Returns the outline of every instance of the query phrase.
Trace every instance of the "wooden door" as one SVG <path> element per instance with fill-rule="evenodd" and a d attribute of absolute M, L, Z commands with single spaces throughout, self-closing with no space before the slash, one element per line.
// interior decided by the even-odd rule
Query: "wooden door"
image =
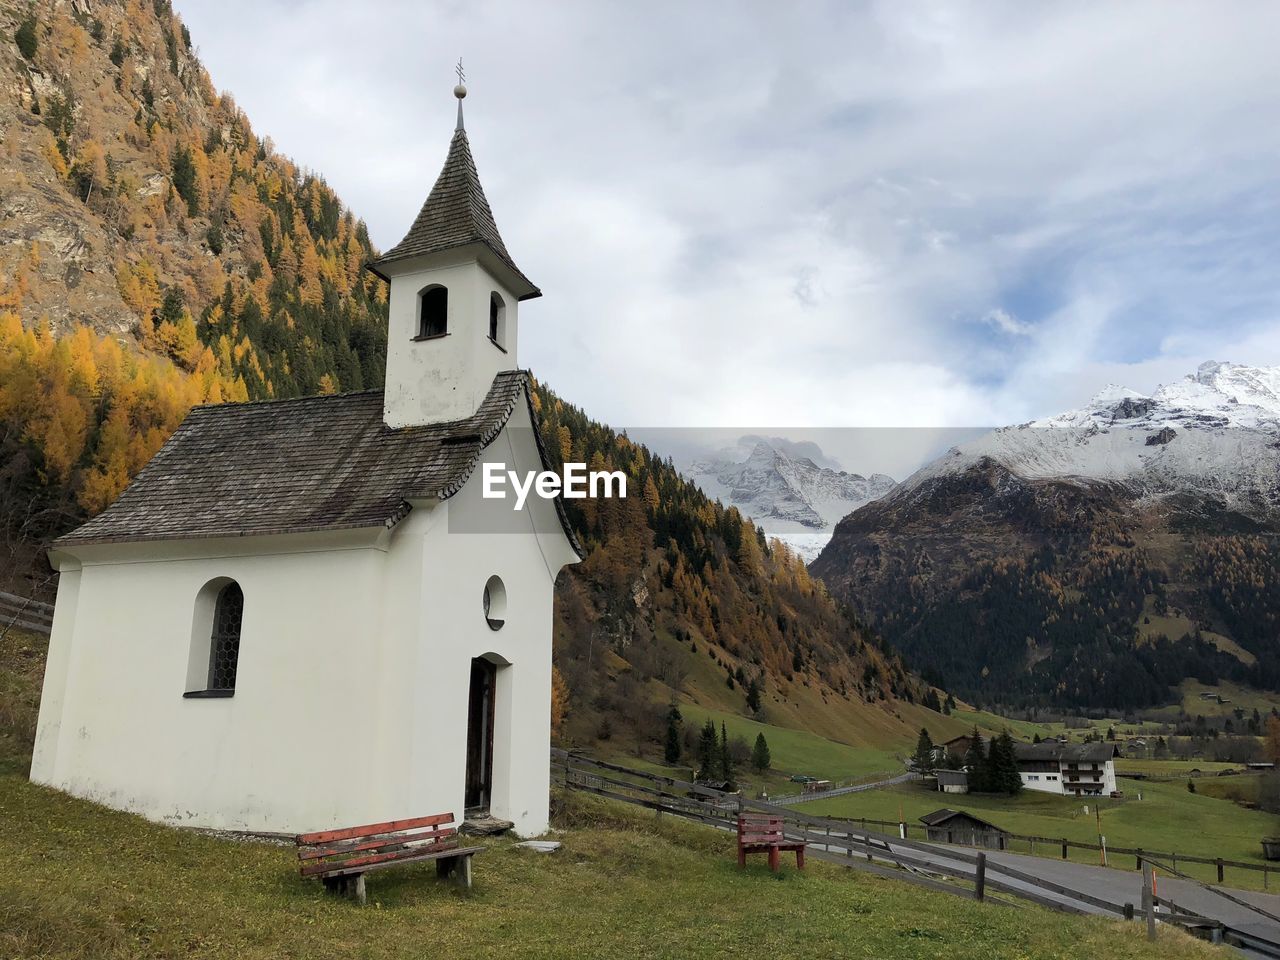
<path fill-rule="evenodd" d="M 467 761 L 464 802 L 467 815 L 488 813 L 491 796 L 493 760 L 493 740 L 496 669 L 495 665 L 486 660 L 478 658 L 471 662 L 467 734 Z"/>

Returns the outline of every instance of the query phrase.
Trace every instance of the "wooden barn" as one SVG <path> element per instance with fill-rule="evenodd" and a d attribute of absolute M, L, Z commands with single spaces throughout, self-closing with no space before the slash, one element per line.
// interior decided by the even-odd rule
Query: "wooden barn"
<path fill-rule="evenodd" d="M 931 841 L 960 844 L 1002 850 L 1007 847 L 1008 833 L 995 825 L 965 812 L 945 808 L 921 817 L 919 821 L 925 825 L 927 838 Z"/>

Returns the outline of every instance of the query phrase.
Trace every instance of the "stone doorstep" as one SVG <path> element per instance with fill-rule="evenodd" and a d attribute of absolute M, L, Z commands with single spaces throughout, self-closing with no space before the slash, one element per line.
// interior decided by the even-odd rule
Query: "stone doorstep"
<path fill-rule="evenodd" d="M 463 835 L 476 836 L 494 836 L 503 834 L 511 830 L 514 826 L 513 822 L 486 815 L 484 816 L 467 818 L 463 822 L 460 831 Z"/>

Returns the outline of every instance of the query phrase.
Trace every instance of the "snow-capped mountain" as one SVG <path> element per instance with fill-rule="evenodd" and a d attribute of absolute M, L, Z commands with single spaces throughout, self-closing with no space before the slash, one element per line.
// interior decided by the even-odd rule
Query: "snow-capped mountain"
<path fill-rule="evenodd" d="M 895 480 L 881 473 L 867 477 L 817 464 L 813 458 L 822 454 L 815 448 L 802 455 L 796 445 L 779 438 L 741 438 L 754 444 L 745 459 L 734 449 L 694 463 L 689 470 L 690 477 L 710 496 L 737 507 L 740 512 L 756 521 L 768 534 L 784 540 L 807 560 L 814 558 L 829 539 L 835 524 L 850 512 L 892 490 Z"/>
<path fill-rule="evenodd" d="M 1219 678 L 1280 692 L 1280 409 L 1280 369 L 1214 362 L 1149 394 L 1109 386 L 1078 410 L 989 433 L 959 445 L 911 475 L 887 495 L 846 516 L 810 569 L 833 593 L 926 671 L 960 694 L 980 702 L 1068 707 L 1141 708 L 1174 702 L 1185 677 L 1212 684 Z"/>
<path fill-rule="evenodd" d="M 1116 385 L 1105 388 L 1083 407 L 1052 417 L 998 430 L 951 450 L 903 482 L 903 495 L 931 479 L 963 471 L 987 458 L 1025 479 L 1071 479 L 1120 483 L 1145 498 L 1173 494 L 1193 494 L 1215 498 L 1224 506 L 1254 517 L 1280 513 L 1280 367 L 1258 367 L 1208 361 L 1191 375 L 1160 388 L 1149 396 Z"/>

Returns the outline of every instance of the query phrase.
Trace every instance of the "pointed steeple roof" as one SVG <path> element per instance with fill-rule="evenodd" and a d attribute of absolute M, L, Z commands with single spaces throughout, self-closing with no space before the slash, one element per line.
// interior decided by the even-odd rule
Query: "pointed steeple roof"
<path fill-rule="evenodd" d="M 541 292 L 519 269 L 505 247 L 481 184 L 462 121 L 459 102 L 459 119 L 444 166 L 420 212 L 402 241 L 369 265 L 371 270 L 385 277 L 382 267 L 403 259 L 479 244 L 482 256 L 486 251 L 496 259 L 499 271 L 505 274 L 513 293 L 521 300 L 540 296 Z"/>

